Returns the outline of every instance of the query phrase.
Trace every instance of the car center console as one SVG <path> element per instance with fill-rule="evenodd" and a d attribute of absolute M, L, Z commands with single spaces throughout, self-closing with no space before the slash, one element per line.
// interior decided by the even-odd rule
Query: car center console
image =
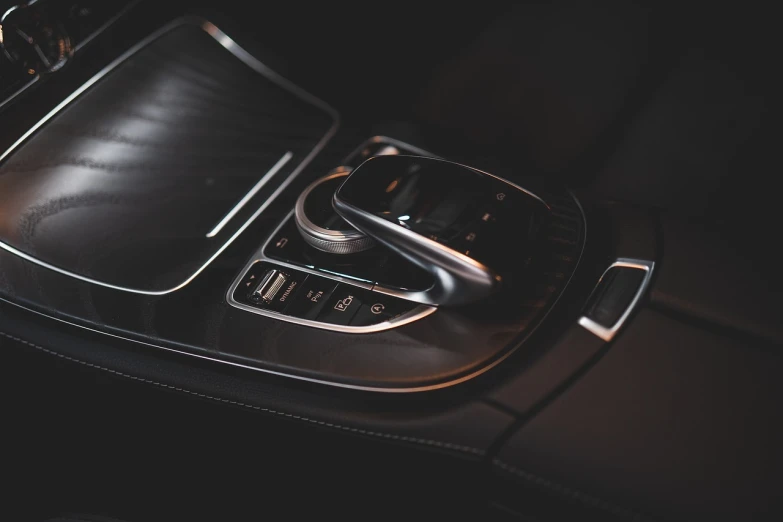
<path fill-rule="evenodd" d="M 519 349 L 556 306 L 582 260 L 588 225 L 581 205 L 565 187 L 540 179 L 519 177 L 512 182 L 392 138 L 376 136 L 355 145 L 339 164 L 320 171 L 310 162 L 329 142 L 340 122 L 334 109 L 268 69 L 207 20 L 186 17 L 170 23 L 133 47 L 73 93 L 4 153 L 0 172 L 0 205 L 4 210 L 0 236 L 4 299 L 51 316 L 162 348 L 300 379 L 364 390 L 408 392 L 446 388 L 486 372 Z M 649 260 L 618 260 L 604 278 L 582 323 L 605 338 L 620 326 L 645 288 L 654 263 Z M 256 246 L 247 263 L 235 263 L 225 251 L 238 244 Z"/>
<path fill-rule="evenodd" d="M 530 160 L 537 137 L 501 137 L 503 127 L 481 128 L 486 107 L 477 101 L 484 85 L 505 86 L 497 71 L 465 81 L 473 106 L 461 113 L 457 94 L 441 107 L 441 126 L 428 127 L 424 115 L 409 122 L 381 124 L 383 97 L 359 74 L 349 77 L 369 94 L 351 106 L 328 89 L 343 78 L 320 73 L 318 49 L 311 63 L 321 84 L 267 50 L 270 27 L 157 2 L 76 2 L 39 0 L 9 6 L 0 15 L 0 346 L 57 356 L 48 359 L 132 383 L 130 394 L 174 390 L 183 396 L 256 413 L 264 430 L 279 418 L 287 431 L 313 425 L 402 446 L 446 458 L 473 480 L 449 493 L 448 501 L 475 495 L 528 519 L 641 520 L 649 512 L 666 519 L 715 519 L 728 512 L 740 520 L 779 492 L 761 479 L 781 431 L 771 423 L 781 389 L 779 289 L 732 239 L 666 209 L 660 194 L 678 192 L 676 199 L 698 202 L 688 190 L 671 191 L 662 173 L 701 165 L 702 157 L 670 160 L 660 150 L 685 154 L 688 134 L 733 136 L 709 127 L 726 103 L 706 108 L 704 122 L 661 123 L 684 114 L 678 85 L 645 115 L 624 114 L 622 144 L 611 132 L 594 142 L 613 151 L 609 174 L 594 165 L 571 177 Z M 544 143 L 582 113 L 586 143 L 591 111 L 536 112 L 537 83 L 519 94 L 528 130 L 543 126 L 540 149 L 561 154 L 561 143 Z M 573 50 L 536 41 L 576 34 L 568 24 L 560 35 L 538 28 L 522 5 L 525 42 L 515 51 L 524 56 L 555 47 L 572 61 L 607 58 L 609 46 Z M 602 122 L 614 118 L 599 107 L 599 81 L 585 97 Z M 506 37 L 483 41 L 493 56 L 501 56 Z M 605 17 L 602 35 L 632 27 Z M 435 70 L 428 72 L 426 91 L 440 100 Z M 560 77 L 582 91 L 580 72 Z M 657 188 L 632 204 L 621 201 L 650 187 Z M 769 223 L 747 212 L 759 235 Z M 386 67 L 388 56 L 374 49 L 366 54 Z M 525 64 L 569 64 L 546 56 Z M 260 460 L 280 449 L 256 447 Z M 367 65 L 345 57 L 344 70 Z M 499 143 L 480 150 L 483 134 Z M 686 95 L 707 92 L 686 82 Z M 553 87 L 545 102 L 563 102 Z M 748 432 L 769 438 L 751 445 Z M 543 69 L 526 77 L 549 78 Z M 39 386 L 45 396 L 58 387 Z"/>

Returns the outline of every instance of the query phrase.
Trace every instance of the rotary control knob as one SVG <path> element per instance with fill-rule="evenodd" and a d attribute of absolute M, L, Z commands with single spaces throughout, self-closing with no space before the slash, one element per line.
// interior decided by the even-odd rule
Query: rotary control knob
<path fill-rule="evenodd" d="M 375 245 L 375 241 L 370 237 L 354 228 L 336 213 L 332 206 L 333 197 L 335 192 L 345 180 L 351 171 L 350 167 L 341 166 L 334 169 L 326 176 L 317 180 L 307 187 L 298 198 L 295 208 L 295 221 L 298 229 L 304 240 L 311 246 L 319 250 L 335 254 L 350 254 L 367 250 Z"/>

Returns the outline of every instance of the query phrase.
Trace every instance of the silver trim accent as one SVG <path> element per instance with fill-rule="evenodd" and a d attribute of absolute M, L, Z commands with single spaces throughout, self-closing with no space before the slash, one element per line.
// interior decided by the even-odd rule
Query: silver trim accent
<path fill-rule="evenodd" d="M 397 289 L 374 285 L 373 289 L 381 293 L 429 305 L 454 304 L 462 304 L 467 295 L 468 302 L 486 297 L 497 289 L 501 281 L 500 276 L 487 266 L 463 254 L 410 230 L 401 227 L 341 201 L 340 206 L 334 205 L 342 217 L 351 224 L 361 229 L 373 229 L 372 236 L 410 261 L 425 269 L 434 276 L 436 283 L 428 289 L 416 291 Z M 394 236 L 402 236 L 409 243 L 408 248 L 417 251 L 413 256 L 398 246 L 398 242 L 388 240 L 386 235 L 381 231 L 387 231 Z M 357 225 L 357 213 L 362 213 L 361 226 Z M 354 214 L 347 216 L 342 212 L 352 210 Z"/>
<path fill-rule="evenodd" d="M 268 181 L 272 179 L 283 166 L 287 164 L 293 156 L 292 151 L 287 151 L 248 192 L 223 218 L 205 237 L 211 238 L 217 235 L 234 216 L 262 189 Z"/>
<path fill-rule="evenodd" d="M 301 193 L 297 199 L 294 211 L 296 225 L 304 240 L 313 247 L 319 250 L 336 254 L 350 254 L 360 252 L 368 249 L 375 245 L 375 241 L 365 234 L 355 229 L 345 230 L 330 230 L 314 224 L 305 213 L 305 203 L 307 198 L 314 189 L 323 183 L 341 177 L 347 177 L 352 170 L 348 167 L 338 167 L 328 175 L 313 182 Z"/>
<path fill-rule="evenodd" d="M 21 4 L 16 4 L 7 9 L 1 16 L 0 14 L 0 26 L 2 23 L 8 15 L 15 11 L 24 7 L 27 7 L 27 5 Z"/>
<path fill-rule="evenodd" d="M 0 110 L 1 110 L 29 88 L 40 80 L 40 75 L 36 73 L 30 80 L 26 83 L 19 89 L 4 99 L 0 101 Z"/>
<path fill-rule="evenodd" d="M 626 321 L 644 294 L 650 282 L 655 264 L 653 261 L 625 258 L 618 258 L 615 262 L 606 269 L 599 280 L 593 292 L 595 292 L 603 279 L 612 268 L 619 267 L 631 268 L 644 270 L 646 273 L 633 299 L 624 312 L 615 324 L 608 328 L 599 324 L 586 316 L 582 316 L 578 321 L 580 325 L 595 335 L 607 342 L 611 341 Z"/>
<path fill-rule="evenodd" d="M 233 294 L 247 273 L 256 262 L 266 262 L 277 266 L 284 267 L 354 286 L 365 290 L 372 291 L 373 283 L 362 282 L 345 277 L 320 271 L 270 258 L 264 254 L 266 248 L 295 212 L 291 211 L 279 224 L 230 286 L 227 295 L 227 301 L 230 305 L 240 309 L 261 315 L 296 324 L 345 333 L 372 333 L 386 330 L 407 324 L 427 316 L 435 312 L 435 307 L 421 305 L 408 312 L 389 321 L 369 326 L 345 326 L 298 318 L 280 313 L 253 307 L 237 301 L 233 298 Z"/>
<path fill-rule="evenodd" d="M 167 290 L 155 291 L 128 288 L 103 282 L 76 274 L 42 261 L 0 241 L 0 248 L 31 262 L 64 275 L 89 283 L 116 290 L 145 295 L 164 295 L 181 289 L 192 281 L 238 237 L 290 184 L 323 148 L 336 132 L 340 122 L 339 114 L 327 104 L 298 87 L 270 69 L 240 47 L 229 37 L 208 21 L 198 18 L 184 17 L 170 23 L 151 34 L 111 63 L 64 100 L 37 123 L 0 156 L 0 163 L 61 110 L 99 81 L 111 71 L 137 52 L 173 29 L 185 25 L 195 25 L 205 31 L 226 49 L 254 70 L 280 86 L 288 90 L 303 100 L 327 112 L 333 118 L 333 125 L 309 153 L 270 196 L 262 204 L 254 214 L 193 274 L 180 284 Z"/>
<path fill-rule="evenodd" d="M 253 295 L 258 297 L 268 304 L 272 301 L 281 287 L 287 280 L 286 275 L 279 270 L 275 269 L 272 269 L 256 288 L 253 292 Z M 270 287 L 266 289 L 266 285 L 271 282 L 272 283 Z"/>

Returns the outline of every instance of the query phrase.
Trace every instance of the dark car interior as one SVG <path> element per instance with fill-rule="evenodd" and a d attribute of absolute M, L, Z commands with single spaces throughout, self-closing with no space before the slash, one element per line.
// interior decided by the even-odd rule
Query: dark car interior
<path fill-rule="evenodd" d="M 122 522 L 328 518 L 346 519 L 555 521 L 782 520 L 783 278 L 777 263 L 781 235 L 779 134 L 780 32 L 773 11 L 739 5 L 534 2 L 426 5 L 273 3 L 87 0 L 15 0 L 0 4 L 0 334 L 3 497 L 0 520 Z"/>

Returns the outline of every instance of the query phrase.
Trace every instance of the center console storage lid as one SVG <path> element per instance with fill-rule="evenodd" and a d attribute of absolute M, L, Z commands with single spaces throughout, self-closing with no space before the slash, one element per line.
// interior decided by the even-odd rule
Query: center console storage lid
<path fill-rule="evenodd" d="M 168 26 L 135 47 L 69 97 L 0 158 L 0 247 L 32 262 L 90 282 L 138 293 L 161 294 L 175 290 L 190 281 L 253 221 L 268 202 L 286 186 L 336 129 L 336 115 L 330 108 L 266 68 L 209 23 L 183 20 Z"/>
<path fill-rule="evenodd" d="M 782 387 L 783 361 L 768 342 L 698 327 L 654 310 L 643 309 L 594 367 L 508 439 L 495 458 L 495 470 L 500 476 L 518 479 L 519 486 L 502 500 L 532 516 L 531 503 L 544 502 L 548 514 L 576 505 L 596 512 L 592 518 L 582 511 L 579 518 L 607 520 L 646 520 L 648 515 L 657 520 L 780 520 L 779 470 L 783 460 L 779 442 L 783 433 L 777 418 Z M 564 513 L 554 519 L 571 519 Z"/>

